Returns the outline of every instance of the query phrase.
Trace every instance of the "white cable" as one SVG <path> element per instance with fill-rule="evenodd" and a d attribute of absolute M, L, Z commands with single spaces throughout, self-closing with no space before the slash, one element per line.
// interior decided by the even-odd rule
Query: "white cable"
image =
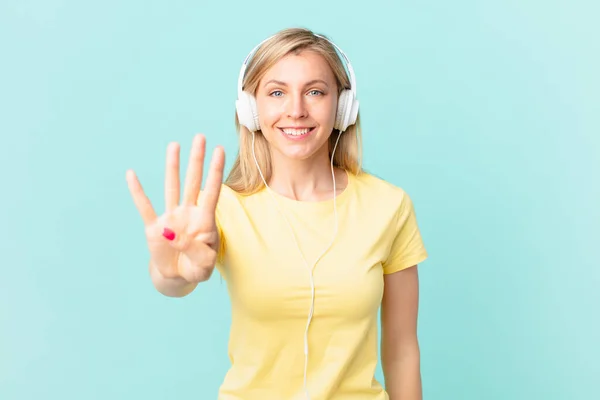
<path fill-rule="evenodd" d="M 315 289 L 313 272 L 316 265 L 322 256 L 330 249 L 334 242 L 338 231 L 338 222 L 336 198 L 336 184 L 335 175 L 333 167 L 333 161 L 336 148 L 342 133 L 340 129 L 333 149 L 330 162 L 333 184 L 333 194 L 334 216 L 335 222 L 332 240 L 322 253 L 316 259 L 312 267 L 308 263 L 301 249 L 296 236 L 290 223 L 281 209 L 271 189 L 268 185 L 263 175 L 257 160 L 255 152 L 255 133 L 252 131 L 252 152 L 254 160 L 260 175 L 279 212 L 283 217 L 287 224 L 293 237 L 298 250 L 310 274 L 311 292 L 311 304 L 304 337 L 304 352 L 305 356 L 304 375 L 304 389 L 307 400 L 311 400 L 307 388 L 308 345 L 308 332 L 314 311 L 315 295 Z"/>

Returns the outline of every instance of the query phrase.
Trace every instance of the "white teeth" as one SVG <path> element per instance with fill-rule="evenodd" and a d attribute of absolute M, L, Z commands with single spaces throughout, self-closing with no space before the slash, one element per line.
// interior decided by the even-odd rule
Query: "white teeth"
<path fill-rule="evenodd" d="M 285 134 L 297 136 L 305 134 L 309 132 L 311 130 L 308 128 L 304 128 L 306 129 L 282 129 Z"/>

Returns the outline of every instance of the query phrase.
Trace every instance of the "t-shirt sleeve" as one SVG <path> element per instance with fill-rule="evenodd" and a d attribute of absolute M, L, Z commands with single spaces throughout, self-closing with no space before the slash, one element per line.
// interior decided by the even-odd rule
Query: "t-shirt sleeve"
<path fill-rule="evenodd" d="M 425 260 L 428 256 L 423 241 L 417 221 L 415 209 L 412 200 L 408 194 L 404 192 L 402 201 L 396 215 L 396 222 L 393 241 L 391 246 L 389 255 L 383 264 L 383 268 L 384 274 L 390 274 L 407 268 L 417 264 Z"/>

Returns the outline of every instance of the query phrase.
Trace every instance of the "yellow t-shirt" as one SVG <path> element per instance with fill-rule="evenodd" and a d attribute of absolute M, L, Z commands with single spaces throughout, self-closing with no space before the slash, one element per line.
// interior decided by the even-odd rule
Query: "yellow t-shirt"
<path fill-rule="evenodd" d="M 334 244 L 314 267 L 315 299 L 314 312 L 308 335 L 309 350 L 307 376 L 307 387 L 311 400 L 383 400 L 389 397 L 374 376 L 378 360 L 378 344 L 377 317 L 383 294 L 383 276 L 420 263 L 427 258 L 410 197 L 401 189 L 367 173 L 356 175 L 348 173 L 348 185 L 337 198 L 339 229 Z M 271 195 L 265 190 L 249 196 L 242 196 L 223 184 L 217 210 L 217 218 L 223 249 L 217 268 L 226 281 L 231 301 L 232 317 L 229 346 L 231 366 L 220 388 L 218 400 L 305 400 L 304 385 L 304 336 L 311 300 L 310 276 L 287 224 L 281 215 Z M 334 228 L 333 200 L 317 202 L 301 202 L 273 193 L 280 209 L 284 212 L 296 235 L 302 252 L 311 266 L 331 240 Z"/>

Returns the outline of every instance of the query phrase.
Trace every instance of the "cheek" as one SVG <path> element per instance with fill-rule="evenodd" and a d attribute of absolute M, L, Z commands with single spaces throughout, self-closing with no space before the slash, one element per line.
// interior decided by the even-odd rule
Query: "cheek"
<path fill-rule="evenodd" d="M 329 125 L 333 126 L 334 122 L 335 122 L 337 101 L 333 100 L 334 101 L 323 102 L 313 109 L 311 113 L 315 119 L 317 119 L 321 125 Z"/>
<path fill-rule="evenodd" d="M 269 129 L 281 118 L 281 112 L 276 104 L 268 104 L 268 102 L 262 101 L 257 101 L 257 109 L 259 116 L 259 120 L 262 127 Z"/>

